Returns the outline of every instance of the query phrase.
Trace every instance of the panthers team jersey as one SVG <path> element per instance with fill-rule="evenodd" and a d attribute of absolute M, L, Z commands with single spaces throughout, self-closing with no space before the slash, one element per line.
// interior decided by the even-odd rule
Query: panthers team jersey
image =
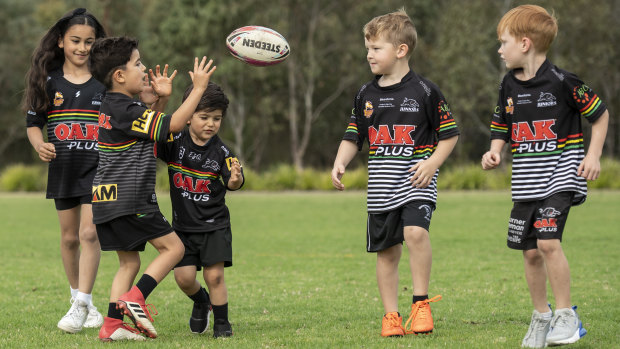
<path fill-rule="evenodd" d="M 175 137 L 173 142 L 158 144 L 157 151 L 157 156 L 168 164 L 170 194 L 173 210 L 173 229 L 188 233 L 204 233 L 230 226 L 229 210 L 225 204 L 225 194 L 228 189 L 226 185 L 231 177 L 231 163 L 238 160 L 216 134 L 203 146 L 196 145 L 192 140 L 188 130 L 186 129 Z"/>
<path fill-rule="evenodd" d="M 414 200 L 425 200 L 435 203 L 437 198 L 437 179 L 439 170 L 437 170 L 429 186 L 425 188 L 414 188 L 410 181 L 413 174 L 407 171 L 415 164 L 430 157 L 436 148 L 438 141 L 457 136 L 459 132 L 448 105 L 438 87 L 428 80 L 410 71 L 403 78 L 400 83 L 383 87 L 378 84 L 378 77 L 363 86 L 357 94 L 347 130 L 342 139 L 355 142 L 360 150 L 367 139 L 369 146 L 367 207 L 369 213 L 376 213 L 390 211 Z"/>
<path fill-rule="evenodd" d="M 37 113 L 31 110 L 27 112 L 26 121 L 27 127 L 47 127 L 47 140 L 55 146 L 56 156 L 49 164 L 47 189 L 46 198 L 68 198 L 89 195 L 96 170 L 98 159 L 97 139 L 98 135 L 98 112 L 105 89 L 103 85 L 93 78 L 82 84 L 73 84 L 64 78 L 62 69 L 51 72 L 48 78 L 46 87 L 50 100 L 50 107 L 47 112 Z"/>
<path fill-rule="evenodd" d="M 587 180 L 577 175 L 578 167 L 585 156 L 581 118 L 586 118 L 591 124 L 605 112 L 606 107 L 595 92 L 576 76 L 553 65 L 547 59 L 538 70 L 535 77 L 526 81 L 521 81 L 515 77 L 514 71 L 510 71 L 504 78 L 500 87 L 498 103 L 494 112 L 491 124 L 491 139 L 501 139 L 510 143 L 513 160 L 512 167 L 512 201 L 530 201 L 543 199 L 555 193 L 563 191 L 575 191 L 573 204 L 577 205 L 585 200 L 587 193 Z"/>
<path fill-rule="evenodd" d="M 169 137 L 170 116 L 149 109 L 142 103 L 120 93 L 114 93 L 108 92 L 103 101 L 99 115 L 99 163 L 92 187 L 92 199 L 93 219 L 96 224 L 103 223 L 120 216 L 134 214 L 142 214 L 159 211 L 155 190 L 156 169 L 155 142 L 165 142 Z"/>

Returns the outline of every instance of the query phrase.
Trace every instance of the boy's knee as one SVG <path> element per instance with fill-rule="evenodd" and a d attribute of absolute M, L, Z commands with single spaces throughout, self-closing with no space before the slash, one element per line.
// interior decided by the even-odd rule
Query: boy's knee
<path fill-rule="evenodd" d="M 191 277 L 186 274 L 181 273 L 177 273 L 175 272 L 174 276 L 177 284 L 182 290 L 187 290 L 191 288 L 192 288 L 195 283 L 195 277 Z"/>
<path fill-rule="evenodd" d="M 80 244 L 80 242 L 79 237 L 75 234 L 62 234 L 61 239 L 61 243 L 62 247 L 73 250 L 74 249 L 78 249 Z"/>
<path fill-rule="evenodd" d="M 93 228 L 87 228 L 80 231 L 79 240 L 80 244 L 85 245 L 89 245 L 98 244 L 98 238 L 95 227 L 91 227 Z"/>
<path fill-rule="evenodd" d="M 537 245 L 538 249 L 542 255 L 548 255 L 562 250 L 561 245 L 559 239 L 551 239 L 547 240 L 539 240 L 537 241 Z"/>
<path fill-rule="evenodd" d="M 205 281 L 209 287 L 216 287 L 220 285 L 224 282 L 224 276 L 223 269 L 217 269 L 211 270 L 205 269 L 203 274 Z"/>
<path fill-rule="evenodd" d="M 423 228 L 419 227 L 412 226 L 404 227 L 404 232 L 403 232 L 406 243 L 410 243 L 417 244 L 425 242 L 429 239 L 429 235 L 428 231 Z"/>

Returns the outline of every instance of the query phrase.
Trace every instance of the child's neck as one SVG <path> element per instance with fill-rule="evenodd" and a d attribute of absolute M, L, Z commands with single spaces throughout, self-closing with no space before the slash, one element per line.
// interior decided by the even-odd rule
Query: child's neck
<path fill-rule="evenodd" d="M 401 64 L 396 64 L 392 70 L 388 73 L 382 75 L 379 79 L 378 83 L 381 87 L 394 85 L 400 83 L 403 77 L 410 71 L 410 66 L 409 68 L 408 62 L 405 61 Z"/>
<path fill-rule="evenodd" d="M 535 77 L 537 72 L 545 61 L 547 56 L 544 54 L 533 54 L 526 57 L 522 66 L 520 70 L 515 72 L 515 77 L 522 81 L 526 81 L 531 79 Z"/>
<path fill-rule="evenodd" d="M 87 65 L 78 66 L 71 64 L 66 60 L 62 67 L 63 71 L 63 77 L 70 82 L 76 84 L 81 84 L 87 82 L 92 76 L 89 70 Z"/>

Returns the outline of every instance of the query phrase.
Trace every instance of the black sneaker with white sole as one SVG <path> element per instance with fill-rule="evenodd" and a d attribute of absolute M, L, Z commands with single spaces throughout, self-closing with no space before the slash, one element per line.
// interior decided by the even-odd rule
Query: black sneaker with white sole
<path fill-rule="evenodd" d="M 229 337 L 233 335 L 233 331 L 232 330 L 231 325 L 228 320 L 222 319 L 215 319 L 214 321 L 213 334 L 214 338 L 223 337 Z"/>
<path fill-rule="evenodd" d="M 194 303 L 192 312 L 191 316 L 189 320 L 189 326 L 192 333 L 200 334 L 204 333 L 207 329 L 209 325 L 209 320 L 212 309 L 211 303 Z"/>

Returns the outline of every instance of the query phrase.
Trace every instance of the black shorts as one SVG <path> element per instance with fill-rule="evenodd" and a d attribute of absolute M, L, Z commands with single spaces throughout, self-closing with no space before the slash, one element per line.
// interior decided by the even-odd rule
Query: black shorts
<path fill-rule="evenodd" d="M 83 204 L 92 204 L 92 195 L 90 194 L 78 197 L 60 198 L 54 199 L 56 210 L 60 211 L 61 210 L 68 210 Z"/>
<path fill-rule="evenodd" d="M 102 251 L 144 251 L 145 247 L 147 241 L 166 235 L 173 232 L 172 228 L 160 211 L 144 214 L 135 214 L 118 217 L 104 223 L 96 224 L 97 233 Z"/>
<path fill-rule="evenodd" d="M 198 271 L 204 266 L 210 266 L 224 261 L 224 267 L 228 267 L 232 266 L 232 235 L 230 226 L 218 230 L 202 233 L 186 233 L 177 231 L 177 234 L 185 246 L 185 253 L 182 260 L 174 267 L 192 266 L 196 266 Z"/>
<path fill-rule="evenodd" d="M 542 200 L 523 202 L 515 202 L 510 216 L 507 240 L 508 247 L 519 250 L 528 250 L 537 248 L 537 240 L 557 239 L 562 240 L 563 230 L 565 226 L 572 203 L 574 192 L 560 192 Z"/>
<path fill-rule="evenodd" d="M 387 212 L 374 214 L 369 212 L 367 223 L 367 252 L 373 252 L 382 251 L 397 244 L 401 244 L 404 240 L 403 230 L 405 226 L 416 226 L 421 227 L 428 231 L 433 212 L 435 209 L 435 204 L 429 201 L 412 201 L 394 210 Z"/>

